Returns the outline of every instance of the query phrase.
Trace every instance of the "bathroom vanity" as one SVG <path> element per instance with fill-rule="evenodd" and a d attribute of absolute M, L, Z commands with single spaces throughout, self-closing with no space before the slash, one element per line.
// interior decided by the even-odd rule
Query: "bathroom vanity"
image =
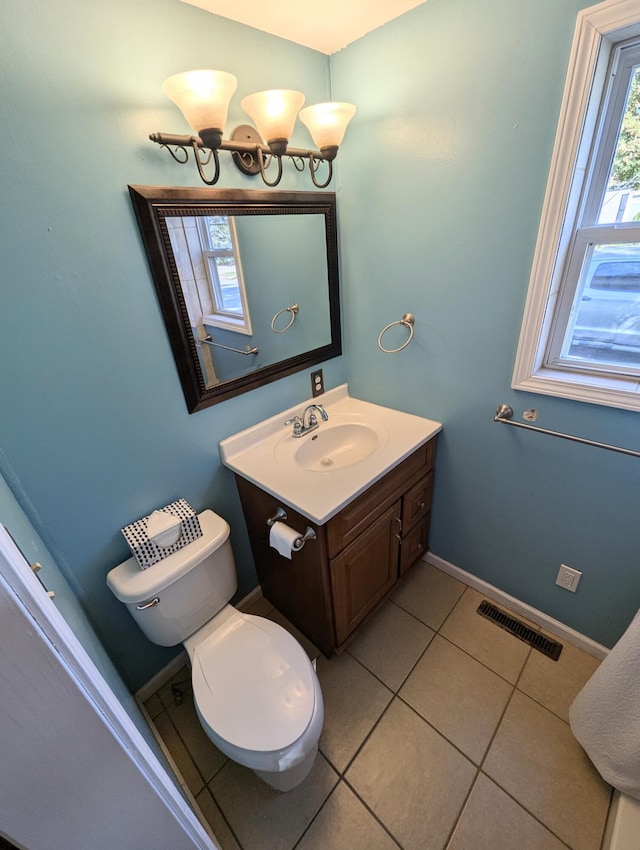
<path fill-rule="evenodd" d="M 224 463 L 234 471 L 251 542 L 258 577 L 265 597 L 327 656 L 340 651 L 354 631 L 390 593 L 402 575 L 427 551 L 437 433 L 442 429 L 440 423 L 351 398 L 345 384 L 314 401 L 321 401 L 330 417 L 315 432 L 296 439 L 284 422 L 303 412 L 302 404 L 221 443 L 220 450 Z M 271 524 L 278 520 L 308 538 L 300 549 L 292 551 L 290 560 L 270 545 Z"/>

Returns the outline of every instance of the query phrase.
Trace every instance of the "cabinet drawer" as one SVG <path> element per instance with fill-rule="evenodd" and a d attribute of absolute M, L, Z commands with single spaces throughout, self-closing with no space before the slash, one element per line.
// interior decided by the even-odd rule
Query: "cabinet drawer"
<path fill-rule="evenodd" d="M 402 516 L 403 534 L 408 533 L 413 526 L 426 516 L 430 512 L 433 486 L 433 473 L 430 473 L 409 489 L 402 499 Z"/>
<path fill-rule="evenodd" d="M 426 518 L 426 519 L 415 526 L 415 527 L 402 537 L 400 553 L 399 575 L 403 575 L 410 566 L 428 550 L 428 545 L 430 513 Z"/>
<path fill-rule="evenodd" d="M 411 486 L 413 481 L 417 481 L 433 467 L 436 440 L 434 438 L 418 449 L 330 520 L 327 525 L 327 540 L 330 558 L 335 555 L 351 542 L 366 528 L 369 523 L 382 513 Z"/>

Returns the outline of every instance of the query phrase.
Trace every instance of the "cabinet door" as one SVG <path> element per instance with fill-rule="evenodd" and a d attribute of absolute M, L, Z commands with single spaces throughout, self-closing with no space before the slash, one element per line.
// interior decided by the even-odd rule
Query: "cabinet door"
<path fill-rule="evenodd" d="M 400 519 L 400 500 L 398 500 L 336 557 L 330 562 L 337 645 L 341 644 L 351 632 L 388 592 L 397 580 Z"/>
<path fill-rule="evenodd" d="M 435 438 L 421 447 L 364 492 L 330 520 L 327 525 L 329 556 L 334 557 L 347 545 L 355 541 L 358 537 L 370 524 L 373 519 L 391 506 L 404 493 L 425 475 L 432 468 L 435 448 Z"/>

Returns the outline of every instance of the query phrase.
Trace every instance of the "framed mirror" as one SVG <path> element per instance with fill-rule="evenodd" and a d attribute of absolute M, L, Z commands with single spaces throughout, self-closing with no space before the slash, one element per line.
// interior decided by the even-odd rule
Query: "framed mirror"
<path fill-rule="evenodd" d="M 247 190 L 163 187 L 130 185 L 129 190 L 189 411 L 194 412 L 342 354 L 341 340 L 335 193 L 273 192 Z"/>

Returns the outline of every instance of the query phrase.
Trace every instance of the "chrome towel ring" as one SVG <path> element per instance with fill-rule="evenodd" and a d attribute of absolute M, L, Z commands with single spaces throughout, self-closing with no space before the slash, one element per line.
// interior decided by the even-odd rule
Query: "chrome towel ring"
<path fill-rule="evenodd" d="M 395 353 L 400 351 L 406 347 L 412 340 L 414 333 L 415 317 L 410 313 L 405 313 L 401 320 L 394 321 L 385 326 L 378 337 L 378 346 L 381 351 L 385 353 Z M 393 349 L 387 349 L 383 347 L 382 342 L 383 335 L 392 327 L 396 325 L 402 325 L 409 328 L 409 335 L 406 341 L 398 347 Z"/>
<path fill-rule="evenodd" d="M 292 326 L 299 311 L 299 307 L 297 303 L 293 302 L 291 305 L 277 312 L 271 320 L 271 328 L 273 332 L 278 334 L 287 331 Z M 276 329 L 275 323 L 279 316 L 286 312 L 291 312 L 291 318 L 287 325 L 280 329 Z"/>

